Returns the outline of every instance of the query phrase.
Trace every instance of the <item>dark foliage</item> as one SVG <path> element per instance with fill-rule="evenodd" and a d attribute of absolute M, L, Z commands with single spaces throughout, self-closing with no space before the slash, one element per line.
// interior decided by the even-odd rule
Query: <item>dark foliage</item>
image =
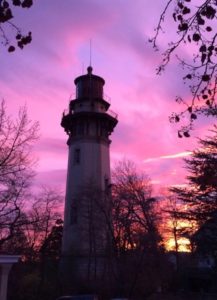
<path fill-rule="evenodd" d="M 45 257 L 47 259 L 45 260 L 57 261 L 59 260 L 61 253 L 62 234 L 63 232 L 63 220 L 59 219 L 57 219 L 55 224 L 52 228 L 49 234 L 41 246 L 40 250 L 41 256 Z"/>
<path fill-rule="evenodd" d="M 215 255 L 217 248 L 217 241 L 214 237 L 216 236 L 217 220 L 216 216 L 217 214 L 217 144 L 217 128 L 214 126 L 213 136 L 199 141 L 200 147 L 194 151 L 191 158 L 186 160 L 187 169 L 191 174 L 187 177 L 188 181 L 188 186 L 185 188 L 173 188 L 172 191 L 176 193 L 178 200 L 187 206 L 181 212 L 177 212 L 177 217 L 183 219 L 191 220 L 195 222 L 197 230 L 194 235 L 192 231 L 188 233 L 191 237 L 196 246 L 196 250 L 204 253 L 205 248 L 208 254 L 210 252 Z"/>
<path fill-rule="evenodd" d="M 207 261 L 210 260 L 214 259 L 216 264 L 217 260 L 217 212 L 216 215 L 214 215 L 201 226 L 195 233 L 192 237 L 192 241 L 196 244 L 197 248 L 196 247 L 197 252 L 201 254 L 202 255 L 207 257 Z M 212 262 L 211 260 L 210 265 Z"/>
<path fill-rule="evenodd" d="M 191 174 L 187 177 L 188 181 L 188 186 L 185 188 L 174 188 L 173 191 L 177 193 L 179 199 L 183 201 L 188 205 L 188 210 L 185 214 L 190 218 L 194 219 L 197 221 L 205 221 L 212 217 L 217 210 L 217 167 L 217 141 L 216 126 L 214 130 L 215 135 L 212 137 L 204 139 L 199 141 L 200 147 L 194 151 L 191 158 L 185 160 L 187 169 Z"/>
<path fill-rule="evenodd" d="M 18 254 L 16 253 L 22 254 L 23 258 L 18 264 L 14 265 L 13 270 L 12 268 L 9 284 L 9 293 L 8 298 L 11 300 L 15 299 L 20 300 L 24 300 L 28 299 L 35 300 L 51 300 L 57 298 L 61 290 L 59 274 L 58 268 L 61 249 L 63 222 L 61 219 L 57 219 L 55 224 L 52 227 L 43 241 L 39 241 L 38 249 L 36 248 L 32 249 L 24 232 L 22 234 L 18 233 L 18 236 L 9 241 L 7 246 L 14 250 L 9 253 Z M 33 251 L 30 256 L 29 251 Z"/>
<path fill-rule="evenodd" d="M 33 0 L 0 0 L 0 34 L 1 32 L 0 39 L 2 44 L 7 47 L 9 53 L 16 51 L 16 47 L 23 49 L 27 44 L 31 43 L 32 39 L 32 35 L 30 31 L 28 34 L 23 34 L 19 27 L 18 27 L 11 21 L 14 17 L 13 11 L 14 7 L 19 7 L 24 9 L 26 8 L 30 8 L 33 4 Z"/>

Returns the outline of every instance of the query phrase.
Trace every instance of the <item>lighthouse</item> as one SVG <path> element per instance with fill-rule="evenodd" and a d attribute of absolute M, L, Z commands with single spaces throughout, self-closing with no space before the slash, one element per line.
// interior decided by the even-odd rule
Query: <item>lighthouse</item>
<path fill-rule="evenodd" d="M 110 219 L 110 188 L 111 184 L 110 173 L 110 147 L 111 141 L 110 137 L 117 123 L 117 115 L 109 110 L 110 103 L 105 95 L 103 90 L 105 82 L 103 78 L 93 74 L 93 68 L 89 66 L 86 74 L 78 77 L 74 80 L 76 91 L 75 99 L 70 101 L 68 112 L 63 114 L 61 125 L 64 129 L 68 137 L 67 143 L 68 147 L 68 162 L 64 218 L 64 225 L 61 263 L 62 267 L 68 275 L 74 282 L 78 282 L 100 278 L 104 276 L 106 272 L 107 258 L 110 238 L 109 233 L 108 223 Z"/>

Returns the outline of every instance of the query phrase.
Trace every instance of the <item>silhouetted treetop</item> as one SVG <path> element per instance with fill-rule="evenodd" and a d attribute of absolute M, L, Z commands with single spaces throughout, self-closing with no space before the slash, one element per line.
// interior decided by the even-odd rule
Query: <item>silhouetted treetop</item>
<path fill-rule="evenodd" d="M 189 47 L 191 51 L 187 51 L 190 56 L 189 62 L 181 55 L 176 55 L 182 67 L 186 70 L 186 74 L 182 79 L 188 86 L 191 96 L 190 102 L 183 97 L 178 95 L 175 100 L 184 106 L 181 113 L 172 113 L 170 117 L 170 121 L 176 123 L 180 122 L 184 116 L 188 118 L 187 124 L 181 126 L 178 132 L 178 137 L 190 137 L 189 133 L 193 128 L 193 124 L 200 113 L 206 116 L 217 116 L 216 92 L 217 88 L 217 32 L 216 28 L 217 10 L 217 0 L 198 1 L 190 0 L 168 0 L 164 9 L 160 16 L 159 21 L 155 30 L 155 34 L 151 41 L 155 49 L 158 50 L 159 40 L 160 33 L 168 32 L 169 28 L 165 28 L 165 20 L 171 18 L 176 25 L 177 31 L 176 40 L 169 41 L 167 49 L 163 52 L 163 60 L 157 70 L 158 75 L 163 72 L 178 48 L 183 45 Z"/>
<path fill-rule="evenodd" d="M 180 214 L 184 218 L 195 220 L 199 223 L 203 223 L 213 217 L 213 215 L 216 215 L 217 209 L 217 130 L 216 125 L 212 131 L 214 135 L 205 139 L 199 140 L 199 145 L 198 149 L 194 150 L 190 158 L 185 160 L 187 169 L 189 173 L 188 177 L 187 175 L 188 185 L 185 187 L 177 187 L 171 189 L 177 196 L 179 201 L 187 205 L 188 209 Z"/>
<path fill-rule="evenodd" d="M 29 189 L 30 183 L 34 173 L 32 169 L 35 161 L 31 154 L 31 150 L 34 143 L 38 138 L 38 134 L 39 126 L 38 122 L 32 122 L 28 117 L 27 112 L 25 107 L 20 109 L 18 116 L 14 121 L 8 114 L 3 100 L 0 105 L 0 247 L 9 240 L 16 234 L 16 229 L 27 222 L 25 213 L 23 211 L 23 198 L 24 200 Z"/>

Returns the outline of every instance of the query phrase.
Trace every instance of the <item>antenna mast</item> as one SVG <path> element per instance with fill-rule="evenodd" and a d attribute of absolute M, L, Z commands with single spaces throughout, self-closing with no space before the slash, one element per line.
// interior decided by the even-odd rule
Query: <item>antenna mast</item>
<path fill-rule="evenodd" d="M 90 38 L 90 50 L 89 48 L 90 52 L 90 58 L 89 56 L 90 62 L 90 66 L 92 66 L 92 41 Z"/>

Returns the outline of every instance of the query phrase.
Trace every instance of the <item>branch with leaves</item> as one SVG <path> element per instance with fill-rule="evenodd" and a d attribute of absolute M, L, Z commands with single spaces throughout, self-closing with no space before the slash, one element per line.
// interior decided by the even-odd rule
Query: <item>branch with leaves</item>
<path fill-rule="evenodd" d="M 169 0 L 160 16 L 159 21 L 155 30 L 155 35 L 150 41 L 153 45 L 154 49 L 159 50 L 158 45 L 160 35 L 165 32 L 164 23 L 166 18 L 172 17 L 177 27 L 177 40 L 168 42 L 168 47 L 163 53 L 163 60 L 157 70 L 157 74 L 161 74 L 170 62 L 173 55 L 177 57 L 182 68 L 186 71 L 186 75 L 182 79 L 188 86 L 191 97 L 190 101 L 184 97 L 178 95 L 175 100 L 184 107 L 180 113 L 173 112 L 169 118 L 171 123 L 178 123 L 187 117 L 187 124 L 181 125 L 177 135 L 180 137 L 189 137 L 195 121 L 199 115 L 212 116 L 217 116 L 217 110 L 216 94 L 217 84 L 217 32 L 216 28 L 217 12 L 217 2 L 214 0 L 204 0 L 198 7 L 198 2 L 193 0 Z M 176 52 L 182 46 L 192 48 L 192 55 L 189 63 L 186 59 L 176 55 Z"/>
<path fill-rule="evenodd" d="M 15 7 L 26 8 L 30 8 L 33 4 L 33 0 L 12 0 L 8 1 L 4 0 L 0 0 L 0 40 L 3 45 L 8 48 L 8 52 L 14 52 L 16 49 L 16 47 L 23 49 L 27 44 L 31 43 L 32 39 L 32 35 L 30 31 L 27 35 L 26 33 L 26 35 L 22 33 L 21 29 L 15 25 L 12 21 L 14 17 L 13 12 L 13 8 Z"/>

